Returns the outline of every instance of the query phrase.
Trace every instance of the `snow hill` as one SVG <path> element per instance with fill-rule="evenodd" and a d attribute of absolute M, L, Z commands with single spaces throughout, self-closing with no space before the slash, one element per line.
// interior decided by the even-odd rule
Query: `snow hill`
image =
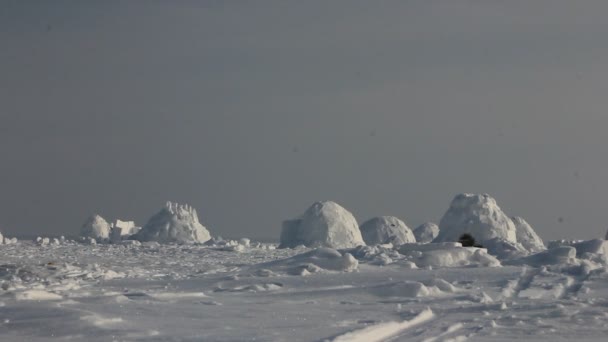
<path fill-rule="evenodd" d="M 348 248 L 360 245 L 365 245 L 356 220 L 352 214 L 337 203 L 331 201 L 315 202 L 300 218 L 284 221 L 280 241 L 280 248 L 292 248 L 302 244 L 308 247 Z"/>
<path fill-rule="evenodd" d="M 426 222 L 414 229 L 413 233 L 417 242 L 422 243 L 430 243 L 436 238 L 439 233 L 439 227 L 434 223 L 430 222 Z"/>
<path fill-rule="evenodd" d="M 363 223 L 360 228 L 363 239 L 367 245 L 384 244 L 391 243 L 394 245 L 401 245 L 405 243 L 412 243 L 417 241 L 414 235 L 410 228 L 401 220 L 396 217 L 390 216 L 382 216 L 373 218 Z"/>
<path fill-rule="evenodd" d="M 197 213 L 195 209 L 187 205 L 182 205 L 175 203 L 167 202 L 164 208 L 154 215 L 149 220 L 138 233 L 133 236 L 134 239 L 141 241 L 155 241 L 163 243 L 177 242 L 178 243 L 202 243 L 208 241 L 211 237 L 209 232 L 199 221 Z"/>

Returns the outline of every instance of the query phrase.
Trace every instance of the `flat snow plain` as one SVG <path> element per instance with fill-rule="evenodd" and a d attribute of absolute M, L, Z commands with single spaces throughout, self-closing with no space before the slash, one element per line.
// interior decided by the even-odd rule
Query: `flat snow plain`
<path fill-rule="evenodd" d="M 350 341 L 472 341 L 553 340 L 605 341 L 608 334 L 608 276 L 605 267 L 580 275 L 527 266 L 424 268 L 412 268 L 412 263 L 396 253 L 391 255 L 393 263 L 379 263 L 360 259 L 358 267 L 349 273 L 309 267 L 298 273 L 279 260 L 305 253 L 311 249 L 269 249 L 270 244 L 251 244 L 256 247 L 224 248 L 210 246 L 145 244 L 141 245 L 86 245 L 70 242 L 41 246 L 27 241 L 0 246 L 0 341 Z"/>

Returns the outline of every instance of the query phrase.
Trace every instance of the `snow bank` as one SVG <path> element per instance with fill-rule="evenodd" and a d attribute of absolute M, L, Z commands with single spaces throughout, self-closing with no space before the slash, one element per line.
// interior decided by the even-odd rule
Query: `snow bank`
<path fill-rule="evenodd" d="M 417 241 L 414 235 L 410 228 L 401 220 L 392 216 L 382 216 L 373 218 L 367 221 L 360 226 L 360 230 L 364 241 L 367 245 L 385 244 L 391 243 L 395 246 L 407 243 L 413 243 Z"/>
<path fill-rule="evenodd" d="M 604 255 L 608 256 L 608 241 L 600 239 L 593 239 L 591 240 L 556 240 L 549 243 L 549 248 L 555 248 L 563 246 L 568 246 L 576 248 L 576 257 L 583 258 L 587 254 L 595 254 Z"/>
<path fill-rule="evenodd" d="M 431 243 L 429 244 L 405 244 L 399 247 L 399 253 L 408 257 L 419 267 L 430 267 L 434 268 L 441 267 L 480 266 L 487 267 L 497 267 L 501 266 L 500 261 L 493 256 L 487 253 L 487 250 L 483 248 L 467 247 L 463 247 L 458 243 Z"/>
<path fill-rule="evenodd" d="M 358 262 L 349 252 L 342 253 L 334 249 L 324 247 L 312 250 L 311 251 L 288 258 L 258 265 L 257 268 L 273 272 L 280 272 L 295 275 L 305 275 L 322 271 L 323 270 L 345 272 L 351 272 L 358 268 Z"/>
<path fill-rule="evenodd" d="M 165 243 L 175 242 L 180 243 L 202 243 L 211 239 L 209 231 L 199 222 L 197 213 L 195 209 L 187 205 L 182 205 L 175 203 L 167 202 L 165 207 L 160 210 L 156 215 L 152 216 L 146 224 L 133 238 L 140 241 L 155 241 Z"/>
<path fill-rule="evenodd" d="M 525 257 L 515 260 L 508 262 L 511 264 L 520 264 L 533 266 L 538 267 L 545 265 L 568 264 L 577 264 L 576 258 L 577 252 L 575 248 L 570 246 L 560 246 L 554 248 Z"/>
<path fill-rule="evenodd" d="M 429 243 L 433 241 L 437 237 L 439 233 L 439 228 L 436 224 L 431 222 L 426 222 L 414 229 L 413 233 L 417 242 L 422 243 Z"/>
<path fill-rule="evenodd" d="M 523 218 L 519 217 L 513 217 L 511 218 L 516 228 L 516 238 L 517 242 L 521 244 L 528 252 L 534 253 L 542 251 L 546 249 L 543 241 L 527 222 Z"/>
<path fill-rule="evenodd" d="M 85 222 L 81 228 L 80 232 L 80 236 L 85 238 L 102 239 L 108 239 L 110 234 L 110 226 L 106 220 L 99 215 L 95 214 L 88 218 Z"/>
<path fill-rule="evenodd" d="M 301 245 L 313 247 L 348 248 L 355 247 L 359 245 L 365 245 L 356 220 L 351 213 L 336 203 L 331 201 L 316 202 L 298 219 L 284 221 L 280 239 L 280 248 L 291 248 Z"/>

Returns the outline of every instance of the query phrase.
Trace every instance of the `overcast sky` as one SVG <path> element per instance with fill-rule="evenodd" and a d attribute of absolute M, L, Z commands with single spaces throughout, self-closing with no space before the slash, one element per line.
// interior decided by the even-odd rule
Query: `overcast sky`
<path fill-rule="evenodd" d="M 282 220 L 297 216 L 316 200 L 333 199 L 352 211 L 360 222 L 375 215 L 399 216 L 412 228 L 426 221 L 438 221 L 457 192 L 489 192 L 509 215 L 524 216 L 545 240 L 570 237 L 587 238 L 603 236 L 607 229 L 608 181 L 608 1 L 487 1 L 23 1 L 0 0 L 0 229 L 7 235 L 75 234 L 88 215 L 98 213 L 107 219 L 132 219 L 141 225 L 169 200 L 192 204 L 212 234 L 233 237 L 278 238 Z"/>

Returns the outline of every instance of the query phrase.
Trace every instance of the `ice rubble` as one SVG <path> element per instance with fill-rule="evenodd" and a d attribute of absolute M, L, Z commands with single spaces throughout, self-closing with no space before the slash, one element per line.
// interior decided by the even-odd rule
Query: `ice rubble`
<path fill-rule="evenodd" d="M 138 233 L 141 229 L 141 227 L 136 226 L 134 221 L 123 221 L 118 219 L 111 224 L 110 237 L 110 243 L 119 243 L 123 240 L 129 237 Z"/>
<path fill-rule="evenodd" d="M 495 199 L 487 194 L 469 194 L 465 193 L 457 195 L 451 203 L 450 207 L 441 220 L 439 227 L 439 233 L 433 242 L 442 242 L 457 241 L 461 235 L 467 233 L 473 236 L 477 242 L 487 248 L 489 252 L 502 258 L 514 258 L 541 251 L 545 249 L 543 242 L 525 220 L 515 217 L 515 222 L 505 214 L 497 204 Z"/>
<path fill-rule="evenodd" d="M 434 223 L 430 222 L 426 222 L 414 229 L 413 233 L 417 242 L 422 243 L 430 243 L 436 238 L 439 233 L 439 227 Z"/>
<path fill-rule="evenodd" d="M 299 219 L 284 221 L 280 239 L 280 248 L 291 248 L 301 245 L 313 247 L 348 248 L 360 245 L 365 245 L 357 221 L 351 213 L 333 201 L 315 202 Z"/>
<path fill-rule="evenodd" d="M 360 228 L 363 239 L 367 245 L 386 244 L 390 243 L 396 246 L 406 243 L 412 243 L 416 242 L 416 238 L 411 230 L 403 221 L 396 217 L 390 216 L 379 216 L 371 219 L 363 223 Z"/>
<path fill-rule="evenodd" d="M 323 270 L 345 272 L 351 272 L 358 268 L 358 261 L 349 253 L 336 250 L 331 248 L 324 247 L 312 250 L 308 252 L 284 259 L 270 262 L 256 266 L 259 271 L 276 272 L 294 275 L 306 275 L 319 272 Z"/>
<path fill-rule="evenodd" d="M 132 237 L 136 240 L 143 241 L 155 241 L 163 243 L 177 242 L 178 243 L 203 243 L 207 241 L 211 238 L 209 231 L 200 223 L 195 209 L 187 205 L 181 205 L 176 203 L 168 202 L 158 213 L 151 217 L 141 230 Z"/>
<path fill-rule="evenodd" d="M 103 218 L 99 215 L 95 214 L 88 218 L 81 228 L 80 233 L 81 237 L 85 238 L 102 239 L 108 239 L 110 234 L 110 226 L 108 222 Z"/>

